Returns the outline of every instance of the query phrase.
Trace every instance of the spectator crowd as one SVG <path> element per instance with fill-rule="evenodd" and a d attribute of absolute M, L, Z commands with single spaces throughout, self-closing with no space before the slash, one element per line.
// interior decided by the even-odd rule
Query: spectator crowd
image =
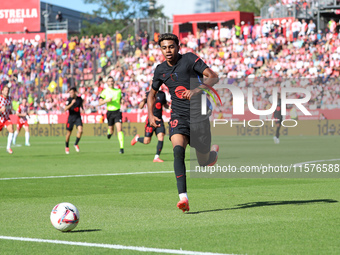
<path fill-rule="evenodd" d="M 106 78 L 111 75 L 122 90 L 124 102 L 122 106 L 123 111 L 128 112 L 138 108 L 138 104 L 144 97 L 150 86 L 155 68 L 164 60 L 157 42 L 159 34 L 151 36 L 145 31 L 134 37 L 129 34 L 125 39 L 118 32 L 115 37 L 101 35 L 97 36 L 73 37 L 68 41 L 49 40 L 47 44 L 36 42 L 0 44 L 0 85 L 6 84 L 11 87 L 11 95 L 14 101 L 14 109 L 22 97 L 27 97 L 31 111 L 38 113 L 60 113 L 64 112 L 68 89 L 75 85 L 84 100 L 85 113 L 105 113 L 105 106 L 98 107 L 99 95 L 106 86 Z M 340 35 L 335 21 L 331 20 L 326 31 L 317 30 L 313 21 L 296 20 L 284 20 L 277 24 L 265 22 L 253 25 L 245 22 L 229 27 L 225 26 L 200 29 L 195 35 L 190 32 L 181 37 L 181 53 L 193 52 L 203 59 L 217 74 L 230 84 L 236 84 L 241 87 L 253 87 L 258 106 L 264 109 L 273 86 L 298 86 L 308 88 L 314 96 L 310 103 L 311 108 L 340 108 L 338 81 L 340 72 Z M 115 63 L 113 49 L 116 44 L 117 60 Z"/>

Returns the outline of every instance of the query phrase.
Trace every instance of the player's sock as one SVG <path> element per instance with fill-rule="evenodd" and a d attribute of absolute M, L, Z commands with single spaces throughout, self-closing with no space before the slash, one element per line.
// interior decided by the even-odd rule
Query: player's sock
<path fill-rule="evenodd" d="M 159 157 L 159 155 L 157 153 L 154 157 L 154 159 L 158 159 Z"/>
<path fill-rule="evenodd" d="M 16 144 L 16 140 L 18 133 L 17 129 L 14 133 L 14 136 L 12 141 L 14 145 Z"/>
<path fill-rule="evenodd" d="M 8 135 L 7 148 L 7 149 L 11 149 L 10 148 L 14 134 L 13 133 L 9 133 Z"/>
<path fill-rule="evenodd" d="M 80 140 L 81 139 L 77 137 L 74 145 L 78 145 L 78 144 Z"/>
<path fill-rule="evenodd" d="M 137 139 L 137 141 L 144 144 L 144 137 L 141 137 Z"/>
<path fill-rule="evenodd" d="M 280 134 L 280 128 L 282 126 L 277 127 L 276 133 L 276 137 L 279 138 Z"/>
<path fill-rule="evenodd" d="M 177 185 L 178 191 L 179 194 L 184 193 L 186 193 L 187 189 L 186 180 L 186 173 L 185 160 L 184 162 L 185 156 L 185 149 L 181 146 L 177 146 L 179 145 L 175 146 L 173 150 L 174 156 L 174 169 L 177 181 Z"/>
<path fill-rule="evenodd" d="M 163 141 L 158 141 L 156 155 L 158 155 L 158 157 L 161 153 L 163 146 Z"/>
<path fill-rule="evenodd" d="M 29 143 L 29 136 L 30 138 L 29 132 L 25 132 L 25 144 L 28 145 Z"/>
<path fill-rule="evenodd" d="M 181 200 L 185 198 L 189 199 L 188 198 L 186 191 L 185 193 L 180 193 L 179 196 L 180 201 Z"/>
<path fill-rule="evenodd" d="M 69 142 L 65 142 L 65 147 L 68 148 L 69 146 Z"/>
<path fill-rule="evenodd" d="M 121 130 L 120 132 L 118 132 L 117 136 L 119 141 L 120 147 L 120 149 L 124 149 L 124 134 Z"/>
<path fill-rule="evenodd" d="M 110 129 L 108 129 L 107 134 L 107 138 L 110 139 L 112 135 L 110 132 Z"/>

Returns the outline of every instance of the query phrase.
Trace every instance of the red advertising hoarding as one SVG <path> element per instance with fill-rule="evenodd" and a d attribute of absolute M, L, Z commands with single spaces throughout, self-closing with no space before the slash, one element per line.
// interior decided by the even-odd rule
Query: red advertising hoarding
<path fill-rule="evenodd" d="M 45 41 L 45 33 L 30 33 L 26 34 L 22 33 L 24 34 L 0 34 L 0 44 L 4 44 L 4 43 L 8 45 L 11 43 L 9 42 L 18 43 L 23 43 L 28 44 L 26 43 L 40 42 Z M 58 40 L 67 41 L 67 34 L 65 33 L 54 33 L 50 34 L 50 33 L 47 35 L 49 39 L 53 40 L 57 43 Z"/>
<path fill-rule="evenodd" d="M 41 16 L 40 11 L 40 0 L 0 0 L 0 32 L 24 32 L 25 30 L 32 31 L 40 31 L 40 20 Z"/>
<path fill-rule="evenodd" d="M 340 118 L 340 109 L 318 109 L 314 110 L 309 110 L 313 116 L 304 116 L 302 112 L 298 111 L 298 120 L 323 120 L 321 119 L 335 120 Z M 61 114 L 49 114 L 31 115 L 29 121 L 30 124 L 65 124 L 67 121 L 68 113 Z M 248 121 L 254 119 L 272 119 L 272 116 L 262 116 L 260 117 L 253 114 L 250 111 L 246 110 L 244 115 L 233 115 L 232 111 L 215 112 L 210 119 L 231 119 L 235 121 L 240 121 L 244 120 Z M 139 111 L 132 113 L 123 113 L 123 122 L 140 123 L 145 123 L 148 115 L 146 111 Z M 106 124 L 106 116 L 96 113 L 91 114 L 82 114 L 82 119 L 83 123 L 88 124 L 102 123 L 103 119 Z M 163 118 L 164 122 L 169 122 L 170 118 L 170 113 L 166 112 L 163 112 Z M 15 115 L 11 115 L 10 117 L 13 123 L 16 124 L 18 117 Z M 289 110 L 286 119 L 290 119 Z"/>
<path fill-rule="evenodd" d="M 13 44 L 18 43 L 23 43 L 27 44 L 29 42 L 31 43 L 36 42 L 40 42 L 45 41 L 45 33 L 33 33 L 31 34 L 0 34 L 0 44 L 2 44 L 4 43 L 8 45 L 9 45 L 11 41 Z"/>

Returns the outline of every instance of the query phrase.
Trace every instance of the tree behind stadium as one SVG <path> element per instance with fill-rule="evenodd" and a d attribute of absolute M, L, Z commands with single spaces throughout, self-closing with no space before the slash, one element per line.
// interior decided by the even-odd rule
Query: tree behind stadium
<path fill-rule="evenodd" d="M 133 19 L 140 18 L 166 18 L 162 11 L 164 6 L 155 7 L 155 1 L 145 0 L 82 0 L 86 4 L 96 4 L 100 6 L 98 9 L 93 11 L 92 16 L 97 17 L 105 18 L 107 20 L 105 22 L 98 24 L 91 24 L 85 21 L 84 24 L 87 29 L 82 29 L 82 35 L 98 35 L 101 33 L 104 35 L 109 34 L 113 34 L 117 30 L 121 30 L 133 22 Z M 133 34 L 133 25 L 131 28 L 125 32 Z"/>

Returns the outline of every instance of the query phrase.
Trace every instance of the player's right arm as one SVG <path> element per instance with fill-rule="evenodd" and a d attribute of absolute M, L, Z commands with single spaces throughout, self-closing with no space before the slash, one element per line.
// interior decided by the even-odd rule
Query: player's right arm
<path fill-rule="evenodd" d="M 153 112 L 153 108 L 155 104 L 156 99 L 156 95 L 160 87 L 163 83 L 163 82 L 160 77 L 161 77 L 161 75 L 159 69 L 160 65 L 158 65 L 155 70 L 153 80 L 152 85 L 147 98 L 148 117 L 150 126 L 155 127 L 155 128 L 160 127 L 160 124 L 156 124 L 156 121 L 161 121 L 160 119 L 154 116 Z"/>
<path fill-rule="evenodd" d="M 152 88 L 151 89 L 148 96 L 147 101 L 148 113 L 148 117 L 150 126 L 155 127 L 155 128 L 158 127 L 162 126 L 160 124 L 156 124 L 156 121 L 161 121 L 160 119 L 155 116 L 154 117 L 153 111 L 154 103 L 155 105 L 157 91 Z"/>
<path fill-rule="evenodd" d="M 4 101 L 0 100 L 0 112 L 2 113 L 6 111 L 6 107 Z"/>
<path fill-rule="evenodd" d="M 145 95 L 141 102 L 139 104 L 139 109 L 142 109 L 145 105 L 147 101 L 147 95 Z"/>
<path fill-rule="evenodd" d="M 27 114 L 26 113 L 22 113 L 21 111 L 21 107 L 20 105 L 17 111 L 16 110 L 16 115 L 19 117 L 26 117 Z"/>
<path fill-rule="evenodd" d="M 65 111 L 68 111 L 73 105 L 76 101 L 76 99 L 74 99 L 70 102 L 68 99 L 66 103 Z"/>
<path fill-rule="evenodd" d="M 113 99 L 111 98 L 106 98 L 105 90 L 103 91 L 102 92 L 99 99 L 99 106 L 103 105 L 111 101 Z"/>

